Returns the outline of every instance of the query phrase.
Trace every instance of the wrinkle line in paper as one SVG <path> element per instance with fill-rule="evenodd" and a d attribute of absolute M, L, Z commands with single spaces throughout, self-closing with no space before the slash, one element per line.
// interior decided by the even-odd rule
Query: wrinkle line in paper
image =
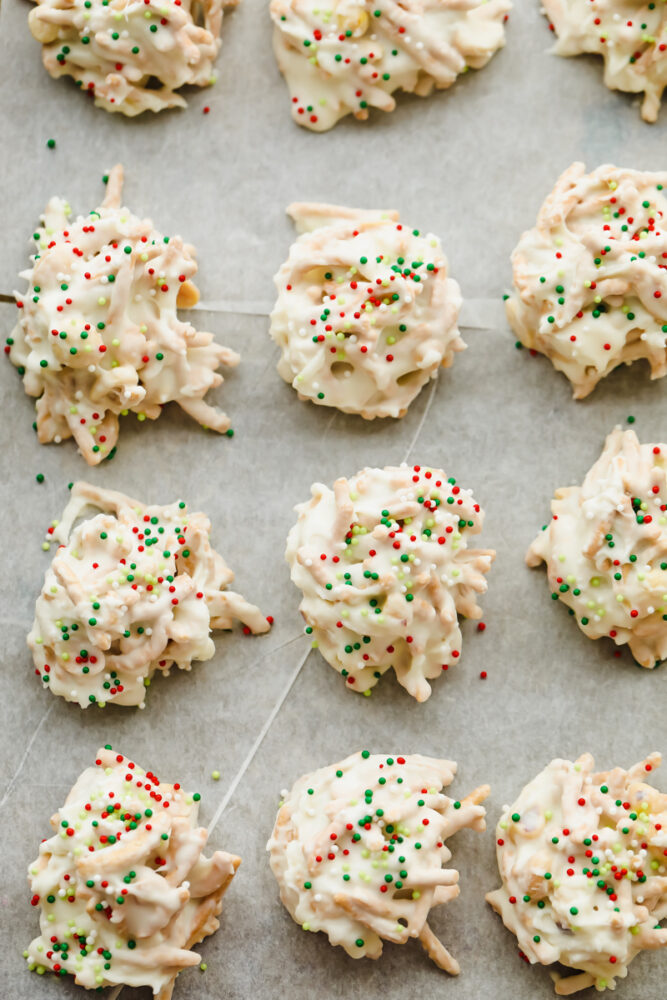
<path fill-rule="evenodd" d="M 438 380 L 434 379 L 432 382 L 427 402 L 420 421 L 403 460 L 406 464 L 416 444 L 425 424 L 432 404 L 435 396 Z"/>
<path fill-rule="evenodd" d="M 55 700 L 46 710 L 37 726 L 36 726 L 16 769 L 9 781 L 0 803 L 0 810 L 3 808 L 15 786 L 19 776 L 30 754 L 32 748 L 41 730 L 51 713 L 56 703 Z"/>
<path fill-rule="evenodd" d="M 266 720 L 237 773 L 231 783 L 219 805 L 208 827 L 209 836 L 213 831 L 260 748 L 273 723 L 277 717 L 300 673 L 311 651 L 310 646 L 301 658 L 290 676 L 286 685 Z"/>
<path fill-rule="evenodd" d="M 506 328 L 508 324 L 505 315 L 504 303 L 496 298 L 463 299 L 459 323 L 462 328 L 472 330 L 492 330 L 498 328 Z M 194 310 L 216 313 L 217 312 L 256 316 L 267 316 L 272 312 L 274 303 L 267 300 L 237 300 L 222 299 L 218 300 L 202 300 L 194 306 Z"/>
<path fill-rule="evenodd" d="M 464 299 L 460 316 L 459 326 L 465 330 L 485 330 L 506 329 L 508 325 L 505 315 L 504 303 L 494 298 L 482 299 Z M 242 300 L 220 299 L 218 300 L 202 300 L 192 307 L 191 311 L 265 317 L 270 316 L 274 303 L 267 300 Z M 0 293 L 0 303 L 16 306 L 16 298 L 12 295 Z"/>

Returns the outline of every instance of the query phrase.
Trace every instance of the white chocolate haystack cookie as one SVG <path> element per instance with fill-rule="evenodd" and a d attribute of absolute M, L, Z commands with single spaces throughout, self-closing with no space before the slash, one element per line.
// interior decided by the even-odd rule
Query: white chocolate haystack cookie
<path fill-rule="evenodd" d="M 78 985 L 97 990 L 110 986 L 150 986 L 158 1000 L 169 1000 L 178 973 L 201 962 L 191 948 L 218 929 L 223 896 L 241 860 L 221 850 L 208 857 L 202 853 L 208 838 L 207 830 L 197 826 L 199 794 L 187 794 L 179 784 L 167 784 L 108 746 L 99 751 L 94 765 L 81 774 L 62 807 L 50 818 L 54 834 L 40 845 L 38 858 L 28 867 L 33 906 L 40 907 L 40 934 L 23 953 L 30 969 L 42 973 L 49 970 L 61 977 L 71 976 Z"/>
<path fill-rule="evenodd" d="M 448 276 L 448 265 L 438 238 L 401 224 L 397 212 L 364 211 L 323 204 L 293 204 L 287 209 L 302 234 L 292 246 L 287 260 L 274 278 L 279 296 L 272 314 L 270 334 L 282 350 L 278 373 L 297 390 L 300 398 L 371 419 L 377 417 L 401 417 L 426 383 L 453 362 L 455 352 L 465 349 L 457 325 L 461 299 L 458 283 Z"/>
<path fill-rule="evenodd" d="M 525 560 L 530 567 L 545 563 L 553 598 L 569 606 L 581 630 L 590 638 L 610 637 L 617 645 L 626 644 L 641 667 L 655 668 L 667 655 L 667 444 L 640 444 L 634 432 L 615 429 L 607 438 L 603 452 L 587 474 L 582 485 L 558 489 L 552 502 L 552 518 L 530 547 Z"/>
<path fill-rule="evenodd" d="M 615 367 L 644 358 L 650 363 L 652 379 L 664 376 L 667 368 L 667 171 L 651 173 L 605 165 L 587 174 L 583 163 L 576 163 L 564 172 L 540 210 L 536 226 L 523 234 L 512 256 L 515 291 L 507 300 L 507 316 L 522 344 L 543 353 L 572 383 L 575 398 L 585 398 Z"/>
<path fill-rule="evenodd" d="M 456 763 L 417 755 L 390 757 L 364 751 L 299 779 L 284 797 L 268 847 L 272 869 L 280 887 L 281 900 L 294 920 L 306 930 L 326 932 L 331 944 L 341 946 L 352 958 L 379 958 L 385 940 L 401 945 L 416 937 L 432 960 L 442 969 L 456 976 L 460 970 L 458 964 L 427 924 L 431 908 L 458 897 L 458 871 L 442 867 L 452 858 L 445 841 L 462 828 L 485 830 L 485 808 L 480 804 L 489 793 L 489 786 L 481 786 L 461 801 L 453 800 L 441 791 L 454 779 Z"/>
<path fill-rule="evenodd" d="M 566 977 L 553 973 L 557 994 L 564 997 L 593 986 L 599 992 L 616 989 L 616 980 L 626 978 L 630 962 L 640 951 L 667 946 L 667 929 L 661 929 L 658 922 L 667 916 L 667 797 L 649 784 L 652 771 L 661 763 L 660 753 L 655 753 L 626 771 L 619 767 L 595 774 L 593 756 L 584 753 L 575 763 L 557 758 L 526 786 L 512 806 L 505 807 L 497 827 L 497 860 L 503 886 L 485 897 L 516 937 L 523 957 L 529 962 L 550 966 L 555 962 L 576 970 L 578 974 Z"/>
<path fill-rule="evenodd" d="M 204 426 L 223 434 L 231 425 L 226 414 L 203 401 L 206 392 L 224 381 L 216 369 L 221 365 L 236 366 L 240 356 L 214 342 L 212 333 L 198 331 L 178 318 L 177 309 L 193 306 L 200 295 L 190 280 L 198 270 L 193 249 L 179 237 L 165 237 L 155 230 L 151 221 L 140 219 L 121 205 L 122 167 L 111 170 L 104 204 L 88 215 L 71 219 L 71 208 L 61 198 L 52 198 L 35 233 L 36 253 L 31 267 L 20 274 L 30 283 L 25 293 L 15 293 L 21 317 L 8 341 L 9 358 L 22 375 L 26 394 L 37 398 L 37 432 L 40 443 L 59 442 L 73 436 L 85 460 L 93 466 L 112 454 L 118 437 L 120 415 L 132 410 L 140 420 L 159 418 L 163 405 L 173 401 Z"/>
<path fill-rule="evenodd" d="M 186 107 L 186 101 L 178 91 L 185 85 L 207 87 L 216 81 L 214 65 L 221 46 L 220 35 L 224 8 L 235 5 L 239 0 L 36 0 L 36 5 L 29 14 L 29 27 L 35 39 L 41 43 L 44 66 L 52 77 L 71 76 L 81 90 L 93 96 L 96 106 L 133 117 L 147 110 L 155 112 L 174 107 Z"/>
<path fill-rule="evenodd" d="M 146 690 L 156 670 L 168 674 L 172 666 L 189 671 L 194 660 L 209 660 L 215 652 L 211 629 L 231 629 L 236 618 L 252 633 L 268 632 L 270 622 L 240 595 L 226 589 L 235 576 L 209 542 L 210 522 L 203 513 L 189 514 L 183 501 L 166 506 L 147 505 L 114 491 L 100 489 L 85 483 L 76 483 L 62 519 L 48 537 L 61 543 L 46 574 L 28 640 L 38 677 L 52 692 L 85 707 L 92 704 L 144 705 Z M 87 506 L 98 508 L 102 513 L 74 525 Z"/>
<path fill-rule="evenodd" d="M 509 0 L 405 0 L 401 4 L 391 0 L 334 0 L 333 5 L 323 6 L 316 0 L 271 0 L 270 9 L 274 25 L 274 52 L 290 91 L 293 121 L 316 131 L 328 130 L 349 113 L 361 120 L 367 119 L 371 108 L 392 112 L 397 104 L 392 95 L 397 89 L 427 97 L 434 89 L 448 89 L 462 72 L 483 67 L 505 43 L 504 25 L 511 7 Z"/>
<path fill-rule="evenodd" d="M 393 668 L 399 683 L 420 703 L 431 695 L 430 681 L 459 660 L 462 639 L 457 617 L 481 618 L 476 595 L 487 591 L 486 576 L 496 552 L 468 547 L 468 537 L 482 531 L 483 512 L 470 493 L 439 469 L 405 465 L 381 469 L 367 468 L 349 479 L 339 478 L 331 489 L 320 483 L 312 485 L 312 500 L 297 506 L 298 520 L 288 536 L 286 555 L 293 581 L 303 594 L 300 609 L 307 624 L 306 629 L 328 663 L 344 676 L 348 690 L 367 694 L 385 672 Z"/>
<path fill-rule="evenodd" d="M 557 36 L 555 51 L 560 56 L 576 56 L 583 53 L 599 54 L 604 60 L 604 82 L 609 89 L 644 95 L 641 107 L 642 118 L 648 122 L 657 122 L 663 92 L 667 84 L 667 7 L 664 0 L 542 0 L 542 6 Z"/>

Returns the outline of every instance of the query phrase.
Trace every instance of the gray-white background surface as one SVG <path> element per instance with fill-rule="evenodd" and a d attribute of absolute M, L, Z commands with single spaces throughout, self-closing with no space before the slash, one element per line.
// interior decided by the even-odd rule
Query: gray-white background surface
<path fill-rule="evenodd" d="M 199 323 L 242 354 L 242 363 L 214 396 L 233 417 L 234 440 L 207 434 L 173 407 L 156 424 L 125 419 L 115 460 L 90 471 L 72 445 L 40 447 L 32 429 L 33 409 L 12 366 L 0 365 L 3 417 L 0 423 L 2 691 L 0 706 L 2 986 L 7 1000 L 44 1000 L 82 995 L 72 983 L 29 975 L 20 953 L 38 929 L 24 873 L 68 788 L 104 742 L 202 795 L 202 819 L 208 822 L 229 790 L 234 790 L 211 841 L 243 855 L 242 867 L 225 899 L 221 930 L 200 948 L 209 970 L 183 972 L 175 988 L 178 1000 L 338 997 L 391 1000 L 434 994 L 454 1000 L 534 1000 L 553 995 L 548 973 L 518 960 L 515 941 L 484 902 L 484 892 L 497 884 L 493 831 L 499 811 L 550 758 L 593 750 L 600 766 L 628 765 L 652 749 L 664 750 L 665 672 L 639 670 L 627 653 L 616 659 L 610 642 L 589 642 L 550 596 L 545 574 L 524 568 L 524 550 L 547 517 L 553 488 L 582 480 L 611 428 L 632 414 L 643 441 L 667 440 L 666 383 L 650 383 L 644 363 L 612 374 L 587 402 L 573 403 L 566 381 L 544 360 L 516 350 L 507 328 L 464 333 L 470 348 L 416 401 L 403 421 L 369 423 L 300 401 L 278 377 L 266 318 L 199 313 Z M 272 278 L 294 237 L 283 210 L 291 200 L 320 198 L 365 207 L 397 207 L 409 223 L 438 232 L 466 298 L 498 298 L 511 280 L 509 254 L 562 169 L 580 157 L 592 168 L 605 161 L 646 169 L 665 168 L 667 110 L 654 127 L 641 123 L 636 99 L 606 91 L 595 59 L 562 60 L 547 53 L 551 37 L 536 0 L 519 0 L 508 24 L 508 45 L 485 69 L 426 101 L 404 96 L 392 116 L 375 113 L 366 125 L 347 120 L 325 135 L 310 134 L 291 123 L 288 94 L 272 57 L 265 0 L 247 0 L 225 21 L 219 83 L 210 91 L 189 93 L 189 109 L 129 121 L 94 108 L 70 81 L 49 79 L 27 27 L 28 2 L 4 0 L 0 16 L 0 191 L 1 197 L 0 292 L 20 288 L 34 224 L 51 194 L 67 195 L 76 211 L 88 211 L 103 197 L 101 174 L 118 160 L 126 165 L 126 204 L 168 233 L 177 231 L 197 246 L 203 299 L 272 300 Z M 461 665 L 436 682 L 431 700 L 419 706 L 387 674 L 369 699 L 351 694 L 316 652 L 311 654 L 276 712 L 308 648 L 282 552 L 294 504 L 308 497 L 310 483 L 406 459 L 442 467 L 473 491 L 488 513 L 481 544 L 498 550 L 483 603 L 486 632 L 465 624 Z M 183 497 L 214 520 L 214 541 L 237 574 L 236 587 L 277 621 L 266 638 L 218 633 L 215 659 L 153 683 L 145 711 L 111 707 L 83 711 L 41 690 L 24 640 L 49 556 L 40 549 L 44 529 L 65 505 L 69 480 L 87 478 L 157 503 Z M 425 752 L 459 761 L 456 796 L 489 781 L 489 831 L 483 836 L 465 830 L 452 843 L 463 890 L 458 901 L 434 912 L 432 925 L 462 964 L 462 976 L 452 980 L 432 965 L 416 943 L 386 947 L 382 961 L 353 961 L 319 935 L 304 934 L 282 909 L 264 851 L 281 790 L 305 771 L 337 760 L 363 746 L 378 752 Z M 664 1000 L 665 955 L 637 958 L 617 995 L 628 1000 Z M 16 310 L 0 303 L 0 326 L 9 335 Z M 122 1000 L 147 999 L 149 991 L 127 991 Z"/>

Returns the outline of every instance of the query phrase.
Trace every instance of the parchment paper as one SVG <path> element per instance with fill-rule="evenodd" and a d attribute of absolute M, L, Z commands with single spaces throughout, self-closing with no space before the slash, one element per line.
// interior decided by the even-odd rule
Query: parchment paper
<path fill-rule="evenodd" d="M 214 396 L 233 417 L 233 440 L 208 434 L 171 406 L 157 423 L 125 419 L 115 460 L 90 471 L 71 444 L 41 448 L 33 435 L 33 408 L 10 364 L 0 366 L 4 418 L 0 424 L 2 688 L 0 703 L 2 996 L 15 1000 L 83 996 L 72 983 L 28 974 L 20 952 L 37 931 L 37 913 L 30 907 L 25 872 L 72 782 L 105 742 L 202 795 L 202 820 L 219 816 L 211 841 L 243 855 L 243 864 L 225 900 L 221 930 L 199 949 L 208 969 L 180 975 L 175 998 L 395 1000 L 435 995 L 457 1000 L 535 1000 L 553 995 L 548 971 L 521 963 L 514 939 L 484 902 L 484 892 L 497 884 L 493 829 L 501 807 L 552 758 L 593 750 L 600 766 L 629 765 L 651 750 L 665 748 L 665 671 L 640 670 L 626 653 L 615 659 L 610 642 L 589 642 L 550 597 L 545 574 L 524 568 L 524 551 L 547 517 L 554 488 L 582 480 L 612 426 L 631 415 L 643 441 L 667 441 L 666 382 L 650 383 L 644 363 L 613 374 L 583 403 L 574 404 L 566 381 L 544 360 L 516 350 L 506 325 L 464 333 L 470 348 L 417 399 L 402 422 L 367 422 L 303 402 L 278 378 L 266 317 L 199 312 L 196 320 L 242 354 L 242 363 Z M 404 220 L 439 234 L 467 299 L 498 300 L 511 281 L 509 254 L 558 176 L 574 159 L 664 170 L 666 111 L 652 128 L 641 122 L 636 99 L 606 91 L 596 59 L 563 60 L 546 53 L 552 40 L 536 0 L 519 0 L 508 24 L 508 45 L 487 67 L 428 100 L 402 97 L 397 111 L 363 125 L 348 119 L 326 135 L 310 134 L 291 123 L 287 92 L 271 53 L 267 3 L 247 0 L 225 20 L 219 82 L 212 91 L 188 93 L 189 109 L 130 121 L 94 108 L 68 80 L 52 81 L 42 68 L 39 47 L 29 34 L 25 0 L 4 0 L 0 16 L 0 117 L 2 220 L 0 292 L 21 288 L 33 226 L 51 194 L 67 195 L 76 211 L 91 209 L 102 198 L 101 174 L 118 160 L 126 165 L 126 204 L 167 232 L 179 232 L 198 248 L 203 300 L 271 304 L 272 278 L 294 237 L 284 207 L 297 198 L 401 209 Z M 466 623 L 460 666 L 436 682 L 431 700 L 419 706 L 387 674 L 369 699 L 351 694 L 316 652 L 310 653 L 282 552 L 294 504 L 308 498 L 311 482 L 407 459 L 440 466 L 473 491 L 488 513 L 481 544 L 497 549 L 484 606 L 485 633 Z M 43 532 L 67 501 L 67 482 L 82 477 L 160 503 L 182 496 L 214 519 L 214 540 L 237 573 L 237 588 L 276 619 L 268 637 L 218 634 L 215 659 L 152 684 L 146 709 L 80 709 L 40 689 L 24 640 L 49 556 L 41 551 Z M 353 961 L 320 936 L 303 933 L 282 908 L 264 850 L 282 789 L 303 773 L 364 747 L 380 752 L 423 752 L 458 760 L 457 796 L 486 780 L 491 784 L 486 835 L 464 831 L 452 843 L 462 889 L 460 899 L 434 913 L 431 925 L 461 962 L 462 976 L 453 980 L 435 968 L 416 943 L 386 947 L 382 961 Z M 645 954 L 634 962 L 618 998 L 664 1000 L 665 954 Z M 16 310 L 0 303 L 0 326 L 9 335 Z M 147 999 L 149 991 L 123 990 L 122 1000 Z"/>

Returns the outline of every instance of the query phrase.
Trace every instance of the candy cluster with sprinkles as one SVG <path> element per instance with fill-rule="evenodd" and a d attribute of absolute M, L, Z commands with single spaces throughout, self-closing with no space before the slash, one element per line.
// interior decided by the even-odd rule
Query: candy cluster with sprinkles
<path fill-rule="evenodd" d="M 392 112 L 397 104 L 392 95 L 397 89 L 428 97 L 434 89 L 447 89 L 466 70 L 482 68 L 505 43 L 504 26 L 512 6 L 509 0 L 380 0 L 338 0 L 322 6 L 318 0 L 271 0 L 270 11 L 274 26 L 274 52 L 290 91 L 293 121 L 318 132 L 328 130 L 349 113 L 361 121 L 368 118 L 370 107 Z"/>
<path fill-rule="evenodd" d="M 99 751 L 94 765 L 81 774 L 62 807 L 50 818 L 54 836 L 41 842 L 38 858 L 28 867 L 32 906 L 40 908 L 40 933 L 23 953 L 30 969 L 40 974 L 50 970 L 60 977 L 72 976 L 77 984 L 91 990 L 116 985 L 150 986 L 159 1000 L 169 1000 L 178 972 L 200 963 L 199 956 L 189 949 L 218 929 L 223 896 L 240 864 L 240 858 L 219 850 L 207 858 L 202 852 L 207 842 L 207 829 L 196 826 L 200 793 L 186 793 L 179 784 L 167 784 L 108 746 Z"/>
<path fill-rule="evenodd" d="M 489 786 L 480 786 L 463 800 L 453 800 L 441 791 L 453 781 L 457 764 L 419 755 L 387 756 L 363 751 L 300 778 L 282 802 L 268 846 L 271 867 L 279 884 L 281 899 L 291 916 L 305 930 L 326 933 L 331 944 L 341 946 L 352 958 L 379 958 L 385 940 L 399 945 L 417 937 L 431 959 L 442 969 L 456 976 L 460 967 L 428 925 L 429 910 L 458 896 L 458 871 L 442 867 L 452 858 L 445 841 L 461 829 L 485 830 L 485 810 L 481 803 L 489 793 Z"/>
<path fill-rule="evenodd" d="M 73 436 L 85 460 L 93 466 L 114 454 L 119 428 L 119 417 L 133 411 L 140 421 L 159 418 L 163 405 L 173 401 L 205 427 L 231 435 L 229 417 L 203 400 L 206 392 L 222 382 L 219 365 L 236 366 L 240 356 L 214 342 L 212 333 L 198 331 L 178 318 L 177 308 L 195 305 L 199 293 L 190 280 L 197 270 L 193 248 L 177 237 L 163 237 L 149 220 L 141 220 L 121 205 L 123 173 L 119 165 L 107 177 L 107 194 L 100 208 L 72 221 L 69 207 L 61 198 L 52 198 L 34 237 L 37 249 L 32 267 L 21 273 L 30 285 L 23 294 L 15 293 L 21 316 L 4 349 L 22 376 L 26 393 L 37 398 L 37 431 L 40 443 L 59 442 Z"/>
<path fill-rule="evenodd" d="M 634 431 L 617 428 L 607 438 L 603 452 L 588 473 L 582 485 L 557 490 L 552 505 L 552 518 L 529 548 L 526 560 L 529 566 L 546 565 L 552 599 L 565 604 L 583 632 L 590 638 L 610 637 L 616 645 L 626 644 L 641 667 L 653 668 L 667 657 L 667 444 L 640 444 Z"/>
<path fill-rule="evenodd" d="M 496 552 L 468 547 L 468 537 L 482 531 L 483 512 L 470 493 L 440 469 L 406 465 L 381 469 L 367 468 L 349 479 L 339 478 L 331 489 L 320 483 L 313 484 L 311 501 L 297 506 L 298 521 L 289 534 L 286 553 L 293 581 L 303 594 L 300 609 L 307 624 L 306 630 L 329 664 L 343 676 L 349 691 L 368 694 L 384 673 L 393 668 L 398 681 L 419 703 L 431 696 L 430 680 L 457 664 L 463 642 L 457 616 L 481 618 L 476 596 L 486 590 L 486 576 Z"/>
<path fill-rule="evenodd" d="M 577 399 L 587 396 L 604 377 L 621 364 L 647 359 L 654 379 L 667 374 L 667 172 L 650 173 L 604 165 L 587 175 L 584 164 L 575 163 L 563 173 L 540 210 L 536 227 L 524 233 L 512 256 L 515 291 L 507 300 L 507 316 L 521 343 L 546 355 L 570 381 Z"/>
<path fill-rule="evenodd" d="M 173 666 L 190 671 L 193 661 L 211 659 L 215 650 L 210 629 L 231 629 L 236 618 L 244 623 L 246 633 L 266 633 L 271 621 L 239 595 L 226 589 L 235 576 L 209 542 L 210 522 L 203 513 L 189 513 L 183 500 L 167 506 L 150 506 L 114 491 L 102 490 L 85 483 L 76 483 L 61 522 L 54 522 L 47 537 L 61 543 L 46 574 L 28 640 L 38 677 L 53 693 L 82 706 L 115 704 L 144 706 L 146 691 L 156 670 L 167 675 Z M 102 512 L 73 526 L 88 505 Z"/>
<path fill-rule="evenodd" d="M 323 204 L 292 204 L 287 210 L 302 234 L 292 246 L 288 258 L 274 278 L 279 295 L 271 317 L 270 334 L 282 350 L 277 372 L 297 390 L 300 398 L 367 417 L 403 417 L 411 401 L 441 366 L 450 367 L 456 352 L 465 349 L 456 324 L 462 300 L 457 282 L 448 276 L 448 266 L 438 238 L 402 224 L 397 212 L 364 211 Z"/>
<path fill-rule="evenodd" d="M 599 54 L 604 60 L 604 82 L 609 89 L 644 95 L 641 107 L 642 119 L 652 123 L 657 121 L 663 92 L 667 84 L 667 0 L 561 0 L 543 0 L 543 9 L 550 22 L 550 28 L 557 34 L 556 53 L 563 56 L 574 56 L 584 53 Z"/>
<path fill-rule="evenodd" d="M 184 85 L 209 86 L 217 80 L 214 65 L 221 46 L 220 35 L 224 8 L 237 4 L 238 0 L 119 0 L 36 0 L 37 6 L 30 11 L 29 25 L 34 38 L 41 43 L 44 66 L 52 77 L 70 76 L 81 90 L 93 97 L 96 105 L 108 111 L 134 116 L 148 110 L 157 112 L 170 108 L 187 106 L 179 91 Z"/>
<path fill-rule="evenodd" d="M 592 755 L 584 754 L 575 763 L 557 758 L 525 787 L 514 804 L 504 809 L 496 830 L 498 865 L 503 886 L 485 897 L 517 938 L 521 955 L 527 962 L 548 965 L 558 962 L 579 972 L 565 978 L 554 972 L 557 995 L 567 996 L 592 986 L 599 991 L 616 988 L 616 978 L 626 978 L 630 961 L 642 950 L 667 946 L 667 931 L 658 923 L 667 916 L 667 797 L 650 784 L 651 775 L 662 759 L 656 752 L 626 771 L 621 768 L 595 773 Z"/>

